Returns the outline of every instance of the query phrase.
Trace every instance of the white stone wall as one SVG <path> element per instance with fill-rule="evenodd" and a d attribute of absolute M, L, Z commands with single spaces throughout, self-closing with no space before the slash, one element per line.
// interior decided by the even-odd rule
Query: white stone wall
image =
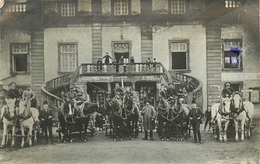
<path fill-rule="evenodd" d="M 10 75 L 11 63 L 11 58 L 10 60 L 11 55 L 10 48 L 10 44 L 15 43 L 28 43 L 30 46 L 31 40 L 31 33 L 26 31 L 19 31 L 15 30 L 17 31 L 6 31 L 6 32 L 1 34 L 1 43 L 0 62 L 0 79 L 6 78 L 12 76 Z M 6 90 L 8 88 L 8 84 L 12 82 L 12 81 L 17 82 L 18 85 L 30 85 L 31 83 L 31 78 L 30 74 L 24 74 L 20 75 L 17 75 L 11 78 L 9 78 L 3 81 L 3 85 Z M 30 71 L 31 69 L 31 63 L 30 65 Z"/>
<path fill-rule="evenodd" d="M 103 27 L 102 30 L 102 45 L 103 49 L 102 50 L 102 55 L 104 56 L 106 52 L 112 53 L 112 44 L 113 41 L 118 42 L 128 42 L 130 41 L 132 46 L 130 55 L 134 56 L 135 62 L 141 62 L 141 31 L 139 27 L 137 25 L 136 27 L 132 26 L 133 27 L 124 27 L 126 28 L 120 27 Z M 120 38 L 121 32 L 123 35 L 123 39 Z M 112 57 L 114 57 L 113 54 L 112 55 Z"/>
<path fill-rule="evenodd" d="M 241 54 L 243 65 L 243 70 L 244 71 L 240 72 L 242 74 L 253 73 L 260 73 L 259 60 L 259 56 L 258 45 L 252 38 L 252 32 L 248 31 L 249 30 L 244 27 L 246 26 L 240 25 L 226 26 L 224 25 L 221 31 L 221 38 L 224 39 L 242 39 L 242 47 L 243 53 Z M 242 82 L 243 80 L 243 89 L 247 89 L 251 87 L 260 87 L 260 79 L 257 80 L 253 79 L 244 79 L 240 81 Z M 223 74 L 227 74 L 227 72 L 222 72 L 222 82 L 228 81 L 224 78 Z M 238 72 L 231 73 L 233 72 L 228 72 L 230 74 L 234 74 Z"/>
<path fill-rule="evenodd" d="M 45 54 L 44 58 L 45 66 L 44 65 L 45 71 L 45 81 L 48 81 L 54 78 L 59 76 L 58 71 L 58 63 L 59 65 L 58 58 L 58 44 L 61 43 L 78 43 L 78 65 L 80 65 L 80 63 L 91 63 L 92 61 L 92 35 L 91 31 L 92 31 L 91 27 L 84 27 L 80 28 L 55 28 L 45 29 L 44 34 L 44 54 Z"/>
<path fill-rule="evenodd" d="M 162 63 L 168 70 L 170 66 L 170 60 L 169 62 L 170 57 L 169 40 L 189 40 L 189 54 L 190 68 L 191 72 L 187 74 L 190 75 L 201 80 L 203 84 L 203 106 L 206 110 L 206 98 L 207 93 L 206 72 L 206 28 L 201 25 L 176 25 L 169 27 L 165 27 L 157 26 L 153 28 L 153 55 L 157 60 L 157 61 Z"/>

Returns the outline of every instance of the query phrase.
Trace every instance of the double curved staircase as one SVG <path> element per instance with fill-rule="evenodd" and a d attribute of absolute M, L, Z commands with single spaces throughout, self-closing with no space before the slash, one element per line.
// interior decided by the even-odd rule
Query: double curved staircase
<path fill-rule="evenodd" d="M 101 73 L 97 71 L 97 64 L 82 63 L 76 70 L 74 73 L 69 74 L 57 77 L 45 83 L 45 85 L 41 88 L 42 98 L 49 101 L 51 109 L 53 109 L 54 115 L 58 116 L 57 115 L 58 108 L 61 106 L 62 100 L 60 96 L 62 92 L 66 92 L 70 85 L 74 86 L 74 84 L 79 82 L 83 77 L 90 76 L 125 76 L 129 75 L 133 76 L 137 75 L 155 75 L 160 76 L 161 83 L 165 84 L 172 83 L 172 82 L 177 84 L 182 85 L 188 81 L 192 84 L 195 89 L 188 94 L 188 104 L 190 104 L 192 99 L 194 99 L 198 105 L 198 106 L 203 107 L 202 84 L 200 80 L 188 75 L 180 73 L 170 74 L 166 68 L 160 63 L 156 63 L 155 70 L 151 71 L 152 70 L 147 70 L 147 63 L 135 63 L 133 64 L 129 63 L 117 71 L 114 65 L 110 64 L 106 65 L 103 65 L 103 69 Z M 54 120 L 58 120 L 55 117 Z"/>

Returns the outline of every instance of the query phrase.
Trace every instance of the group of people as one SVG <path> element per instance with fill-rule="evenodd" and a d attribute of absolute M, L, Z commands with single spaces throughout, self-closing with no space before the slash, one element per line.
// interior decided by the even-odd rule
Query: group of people
<path fill-rule="evenodd" d="M 104 62 L 105 65 L 110 64 L 110 60 L 112 60 L 112 64 L 115 65 L 116 69 L 116 72 L 119 72 L 119 67 L 120 65 L 123 66 L 124 70 L 125 73 L 126 71 L 126 63 L 128 62 L 126 62 L 124 57 L 122 55 L 118 60 L 117 62 L 117 59 L 113 59 L 109 54 L 110 53 L 106 52 L 106 55 L 102 57 L 104 58 L 99 58 L 97 61 L 97 70 L 98 72 L 102 72 L 103 67 L 102 66 L 103 64 L 102 59 L 106 60 Z M 156 71 L 156 62 L 157 64 L 156 57 L 155 59 L 154 57 L 152 62 L 150 59 L 149 57 L 146 62 L 146 71 L 152 70 L 153 67 L 153 71 Z M 133 64 L 135 63 L 135 60 L 133 56 L 132 56 L 130 60 L 130 63 Z"/>

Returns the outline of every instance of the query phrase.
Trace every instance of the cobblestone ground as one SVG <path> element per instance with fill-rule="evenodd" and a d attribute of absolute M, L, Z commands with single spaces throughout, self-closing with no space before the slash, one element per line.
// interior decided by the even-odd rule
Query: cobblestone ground
<path fill-rule="evenodd" d="M 260 163 L 260 112 L 259 105 L 255 105 L 255 117 L 254 122 L 256 125 L 253 131 L 253 135 L 252 139 L 246 139 L 245 142 L 235 142 L 233 135 L 228 136 L 229 142 L 221 143 L 213 139 L 213 135 L 212 132 L 206 131 L 202 133 L 203 144 L 196 144 L 192 143 L 192 133 L 190 139 L 182 142 L 178 142 L 171 138 L 171 141 L 160 141 L 156 133 L 154 141 L 143 141 L 142 138 L 144 134 L 140 133 L 139 138 L 132 140 L 127 140 L 114 142 L 112 139 L 105 137 L 105 131 L 100 131 L 96 132 L 93 137 L 89 137 L 89 141 L 85 142 L 61 143 L 58 140 L 57 134 L 54 129 L 55 136 L 55 145 L 50 144 L 46 145 L 43 141 L 31 147 L 27 147 L 22 149 L 18 148 L 4 148 L 0 150 L 0 163 L 121 163 L 195 163 L 216 164 L 214 163 L 227 164 L 231 163 L 238 164 L 251 164 Z"/>

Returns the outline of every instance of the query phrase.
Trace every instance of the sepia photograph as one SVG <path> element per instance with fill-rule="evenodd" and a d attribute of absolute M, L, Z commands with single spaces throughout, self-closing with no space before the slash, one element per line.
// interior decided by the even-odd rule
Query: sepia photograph
<path fill-rule="evenodd" d="M 260 21 L 260 0 L 0 0 L 0 164 L 35 164 L 39 163 L 56 164 L 97 164 L 260 164 Z"/>

